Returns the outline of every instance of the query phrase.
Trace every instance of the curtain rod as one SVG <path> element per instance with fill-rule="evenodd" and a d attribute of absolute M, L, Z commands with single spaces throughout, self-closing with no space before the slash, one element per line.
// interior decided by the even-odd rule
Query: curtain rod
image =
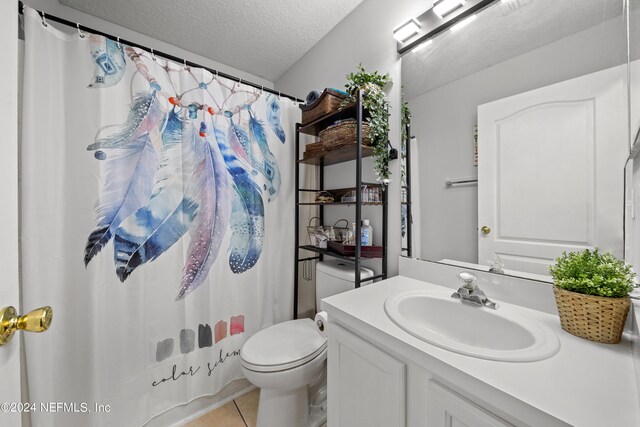
<path fill-rule="evenodd" d="M 154 55 L 163 57 L 169 60 L 187 65 L 192 67 L 205 69 L 213 74 L 239 83 L 245 85 L 253 87 L 272 94 L 287 98 L 293 101 L 304 103 L 304 101 L 298 98 L 257 84 L 201 65 L 173 55 L 159 51 L 131 41 L 126 40 L 98 30 L 52 15 L 45 14 L 44 12 L 34 9 L 40 16 L 49 21 L 55 22 L 87 32 L 100 35 L 110 39 L 130 46 L 139 48 L 149 52 L 153 51 Z M 19 1 L 18 13 L 23 15 L 25 3 Z"/>

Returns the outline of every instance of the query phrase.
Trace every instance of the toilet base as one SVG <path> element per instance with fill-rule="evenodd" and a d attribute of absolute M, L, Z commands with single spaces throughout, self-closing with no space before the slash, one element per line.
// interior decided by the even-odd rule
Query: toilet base
<path fill-rule="evenodd" d="M 244 374 L 249 381 L 261 389 L 258 408 L 257 427 L 309 427 L 309 387 L 321 379 L 326 369 L 326 359 L 327 351 L 325 342 L 319 354 L 314 358 L 301 365 L 286 370 L 256 370 L 256 366 L 242 360 L 242 369 Z M 296 320 L 292 322 L 300 322 L 303 320 Z"/>
<path fill-rule="evenodd" d="M 284 391 L 280 390 L 266 389 L 261 389 L 259 403 L 257 421 L 257 427 L 299 427 L 308 425 L 308 389 L 306 386 L 297 389 Z"/>

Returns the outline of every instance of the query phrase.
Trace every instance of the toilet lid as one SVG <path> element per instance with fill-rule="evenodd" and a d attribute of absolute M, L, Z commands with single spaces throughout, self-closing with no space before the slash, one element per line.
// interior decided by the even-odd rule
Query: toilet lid
<path fill-rule="evenodd" d="M 293 368 L 304 364 L 318 356 L 326 347 L 326 338 L 322 337 L 316 328 L 315 323 L 310 319 L 298 319 L 277 324 L 264 329 L 249 338 L 243 346 L 241 352 L 242 363 L 246 368 L 257 371 L 278 371 Z"/>

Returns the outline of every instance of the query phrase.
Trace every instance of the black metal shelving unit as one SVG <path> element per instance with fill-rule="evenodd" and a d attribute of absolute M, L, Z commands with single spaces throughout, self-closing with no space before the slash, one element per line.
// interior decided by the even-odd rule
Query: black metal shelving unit
<path fill-rule="evenodd" d="M 406 133 L 405 150 L 405 156 L 404 160 L 405 164 L 405 183 L 403 183 L 402 188 L 406 193 L 406 200 L 401 202 L 402 206 L 406 206 L 406 226 L 407 242 L 406 247 L 401 247 L 401 253 L 406 253 L 406 257 L 412 258 L 412 225 L 413 221 L 412 214 L 411 178 L 411 141 L 413 138 L 411 135 L 411 127 L 409 122 L 405 128 Z"/>
<path fill-rule="evenodd" d="M 294 283 L 294 318 L 298 318 L 298 275 L 300 262 L 315 260 L 321 261 L 327 256 L 353 263 L 355 270 L 355 288 L 360 287 L 362 283 L 379 279 L 387 279 L 387 243 L 388 237 L 387 228 L 388 210 L 387 191 L 382 191 L 382 201 L 378 203 L 362 203 L 362 189 L 366 186 L 380 186 L 382 185 L 363 182 L 362 177 L 362 158 L 373 155 L 373 149 L 362 145 L 362 126 L 364 115 L 362 100 L 363 92 L 359 90 L 356 103 L 345 107 L 338 111 L 322 117 L 304 126 L 296 123 L 295 148 L 296 165 L 295 171 L 295 244 Z M 324 208 L 339 205 L 353 205 L 355 209 L 356 237 L 355 256 L 351 257 L 345 256 L 327 249 L 323 249 L 308 245 L 300 245 L 300 206 L 318 205 L 320 221 L 324 224 Z M 382 241 L 383 253 L 381 259 L 381 274 L 363 280 L 360 275 L 360 269 L 362 260 L 361 241 L 357 236 L 361 236 L 362 205 L 377 205 L 382 207 Z M 356 166 L 355 190 L 356 200 L 351 203 L 336 202 L 332 203 L 308 202 L 300 202 L 300 193 L 307 192 L 332 191 L 324 188 L 324 167 L 345 162 L 355 160 Z M 356 144 L 343 146 L 325 153 L 321 156 L 307 159 L 300 159 L 300 135 L 305 134 L 317 137 L 321 131 L 338 120 L 355 118 L 357 122 Z M 300 187 L 300 169 L 303 165 L 313 165 L 319 167 L 319 189 L 308 189 Z M 315 252 L 316 256 L 300 258 L 300 250 Z"/>

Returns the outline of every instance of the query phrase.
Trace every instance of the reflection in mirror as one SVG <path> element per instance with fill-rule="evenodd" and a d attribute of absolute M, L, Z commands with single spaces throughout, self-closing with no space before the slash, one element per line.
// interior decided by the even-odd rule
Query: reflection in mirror
<path fill-rule="evenodd" d="M 598 246 L 620 258 L 624 257 L 624 168 L 629 152 L 626 21 L 624 0 L 500 0 L 477 13 L 474 21 L 457 31 L 447 30 L 402 57 L 402 79 L 412 116 L 411 130 L 416 142 L 411 147 L 411 187 L 414 243 L 412 257 L 550 281 L 547 267 L 563 252 Z"/>
<path fill-rule="evenodd" d="M 630 129 L 633 146 L 632 151 L 626 166 L 625 175 L 626 180 L 625 243 L 625 260 L 635 267 L 636 274 L 640 274 L 640 253 L 637 242 L 640 242 L 640 218 L 637 213 L 640 208 L 640 160 L 640 0 L 629 0 L 629 11 L 628 18 L 629 30 L 628 35 L 629 55 L 629 79 Z M 636 276 L 636 281 L 640 280 L 640 276 Z"/>
<path fill-rule="evenodd" d="M 416 138 L 411 136 L 411 115 L 408 102 L 402 100 L 401 122 L 402 134 L 400 156 L 401 186 L 401 256 L 412 258 L 414 253 L 420 253 L 420 240 L 414 237 L 420 235 L 420 225 L 419 218 L 415 218 L 419 210 L 415 211 L 412 207 L 415 202 L 412 198 L 412 194 L 419 194 L 419 179 L 412 179 L 411 171 L 418 167 L 415 164 L 417 157 L 410 154 L 415 151 Z"/>

